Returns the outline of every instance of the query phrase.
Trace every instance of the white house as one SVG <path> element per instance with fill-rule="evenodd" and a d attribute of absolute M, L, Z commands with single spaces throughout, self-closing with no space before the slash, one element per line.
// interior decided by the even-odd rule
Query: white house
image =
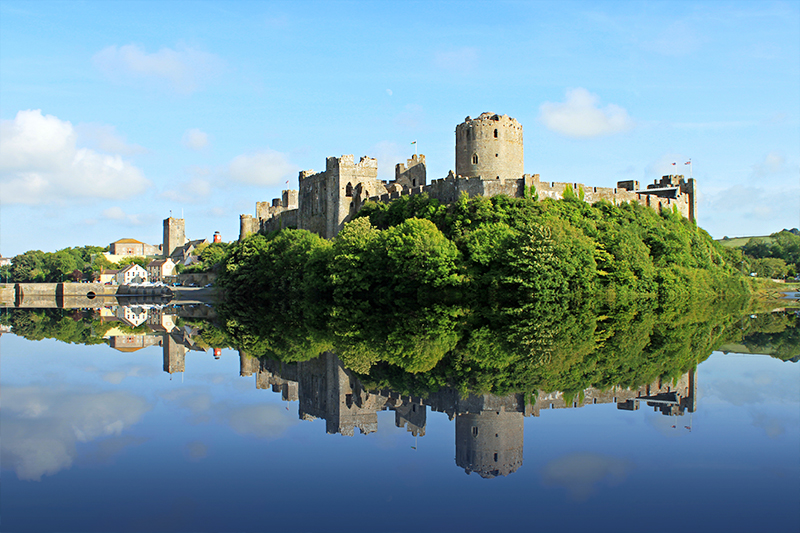
<path fill-rule="evenodd" d="M 153 260 L 147 266 L 149 280 L 154 283 L 159 282 L 163 282 L 165 277 L 175 275 L 175 270 L 176 264 L 170 257 L 165 259 Z"/>
<path fill-rule="evenodd" d="M 107 283 L 110 284 L 116 283 L 117 277 L 119 270 L 113 269 L 101 269 L 99 275 L 99 282 L 105 284 Z"/>
<path fill-rule="evenodd" d="M 140 283 L 148 281 L 148 273 L 144 268 L 139 265 L 134 263 L 127 266 L 120 270 L 117 274 L 117 284 L 122 285 L 133 283 Z"/>

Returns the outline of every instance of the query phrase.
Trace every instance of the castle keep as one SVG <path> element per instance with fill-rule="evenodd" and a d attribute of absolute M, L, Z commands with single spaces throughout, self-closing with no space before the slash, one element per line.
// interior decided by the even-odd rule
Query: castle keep
<path fill-rule="evenodd" d="M 612 203 L 636 202 L 658 211 L 675 209 L 693 222 L 696 218 L 696 180 L 677 175 L 665 176 L 644 188 L 636 181 L 619 181 L 616 188 L 587 186 L 581 183 L 546 182 L 537 174 L 524 174 L 523 130 L 520 123 L 507 115 L 483 113 L 474 119 L 468 116 L 455 130 L 455 172 L 451 171 L 447 177 L 427 183 L 425 155 L 415 155 L 405 163 L 396 164 L 394 181 L 382 181 L 377 178 L 377 160 L 364 156 L 357 163 L 352 155 L 327 158 L 325 172 L 301 171 L 299 175 L 299 190 L 284 190 L 280 199 L 257 203 L 255 216 L 245 214 L 240 216 L 240 240 L 252 233 L 290 228 L 306 229 L 328 239 L 333 238 L 367 201 L 386 202 L 402 196 L 425 193 L 443 203 L 456 202 L 461 195 L 490 197 L 498 195 L 522 198 L 533 186 L 539 198 L 562 199 L 567 189 L 590 204 L 604 199 Z"/>

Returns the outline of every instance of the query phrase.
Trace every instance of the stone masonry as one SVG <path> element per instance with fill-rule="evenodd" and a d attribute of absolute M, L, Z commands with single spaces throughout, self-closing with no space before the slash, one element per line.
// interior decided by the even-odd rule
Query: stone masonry
<path fill-rule="evenodd" d="M 531 192 L 541 200 L 547 198 L 562 199 L 567 191 L 589 203 L 605 200 L 614 204 L 635 202 L 658 211 L 675 210 L 690 220 L 695 221 L 697 189 L 694 179 L 685 180 L 681 175 L 665 176 L 644 188 L 636 181 L 620 181 L 615 188 L 589 186 L 575 182 L 543 182 L 538 174 L 524 174 L 523 129 L 519 122 L 506 115 L 483 113 L 475 119 L 468 117 L 456 127 L 455 152 L 456 172 L 450 171 L 447 177 L 427 183 L 425 155 L 415 155 L 405 163 L 396 164 L 394 181 L 388 182 L 377 179 L 377 160 L 364 156 L 356 163 L 352 155 L 327 158 L 325 171 L 316 173 L 310 170 L 299 172 L 299 190 L 285 190 L 281 199 L 256 203 L 256 216 L 244 214 L 240 217 L 240 240 L 252 233 L 274 231 L 286 228 L 306 229 L 328 239 L 333 238 L 367 201 L 387 202 L 405 195 L 427 194 L 445 204 L 457 201 L 461 195 L 490 197 L 501 195 L 520 198 Z"/>

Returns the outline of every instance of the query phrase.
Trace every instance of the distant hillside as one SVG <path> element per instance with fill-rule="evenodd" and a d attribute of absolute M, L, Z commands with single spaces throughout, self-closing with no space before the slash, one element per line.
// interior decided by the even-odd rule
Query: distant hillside
<path fill-rule="evenodd" d="M 730 238 L 726 236 L 721 239 L 714 239 L 727 248 L 740 248 L 747 244 L 751 239 L 755 239 L 755 242 L 763 242 L 768 244 L 772 242 L 773 238 L 770 236 L 754 236 L 736 237 Z M 790 230 L 793 232 L 797 230 Z"/>
<path fill-rule="evenodd" d="M 753 239 L 753 244 L 762 243 L 769 245 L 775 242 L 776 233 L 771 235 L 763 236 L 756 236 L 730 237 L 726 236 L 720 239 L 714 239 L 724 246 L 730 248 L 741 248 Z M 782 232 L 787 232 L 800 237 L 800 229 L 796 228 L 790 229 L 783 229 Z"/>

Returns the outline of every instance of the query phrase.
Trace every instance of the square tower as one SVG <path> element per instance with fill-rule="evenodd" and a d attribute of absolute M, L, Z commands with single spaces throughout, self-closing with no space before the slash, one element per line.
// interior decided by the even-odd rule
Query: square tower
<path fill-rule="evenodd" d="M 165 257 L 170 257 L 176 248 L 180 247 L 186 244 L 187 241 L 185 235 L 185 220 L 169 217 L 163 221 L 163 247 L 162 251 Z"/>

